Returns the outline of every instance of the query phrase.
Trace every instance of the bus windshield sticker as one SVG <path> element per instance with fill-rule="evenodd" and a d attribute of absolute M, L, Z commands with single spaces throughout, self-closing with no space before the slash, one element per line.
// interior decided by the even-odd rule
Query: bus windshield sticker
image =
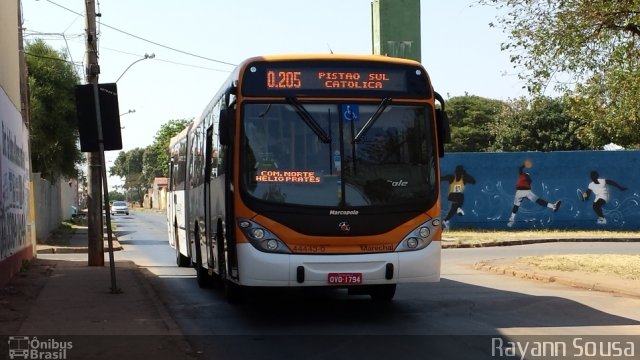
<path fill-rule="evenodd" d="M 354 104 L 344 104 L 340 105 L 340 112 L 344 121 L 348 121 L 357 122 L 359 119 L 359 109 L 358 105 Z"/>
<path fill-rule="evenodd" d="M 283 171 L 267 170 L 263 170 L 258 173 L 255 177 L 256 182 L 268 182 L 291 183 L 321 183 L 321 177 L 317 175 L 315 171 Z"/>

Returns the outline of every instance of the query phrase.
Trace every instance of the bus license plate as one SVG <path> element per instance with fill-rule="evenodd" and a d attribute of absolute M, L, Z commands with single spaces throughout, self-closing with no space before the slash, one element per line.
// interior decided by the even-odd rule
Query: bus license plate
<path fill-rule="evenodd" d="M 362 273 L 328 273 L 328 284 L 362 284 Z"/>

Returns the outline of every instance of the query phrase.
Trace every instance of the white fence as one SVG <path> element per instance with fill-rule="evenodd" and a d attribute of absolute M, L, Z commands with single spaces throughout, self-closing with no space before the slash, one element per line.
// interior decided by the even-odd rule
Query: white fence
<path fill-rule="evenodd" d="M 78 208 L 78 183 L 74 180 L 67 181 L 59 180 L 53 183 L 41 178 L 39 173 L 32 173 L 31 177 L 33 184 L 34 199 L 35 207 L 34 211 L 35 215 L 36 235 L 37 242 L 44 242 L 52 231 L 59 227 L 62 221 L 70 219 L 73 212 L 73 207 Z"/>

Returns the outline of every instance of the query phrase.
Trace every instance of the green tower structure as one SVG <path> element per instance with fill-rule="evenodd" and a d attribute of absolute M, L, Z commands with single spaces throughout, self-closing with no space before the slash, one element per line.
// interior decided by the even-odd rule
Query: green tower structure
<path fill-rule="evenodd" d="M 420 12 L 420 0 L 373 0 L 371 4 L 372 8 L 372 38 L 373 54 L 412 59 L 421 62 Z"/>

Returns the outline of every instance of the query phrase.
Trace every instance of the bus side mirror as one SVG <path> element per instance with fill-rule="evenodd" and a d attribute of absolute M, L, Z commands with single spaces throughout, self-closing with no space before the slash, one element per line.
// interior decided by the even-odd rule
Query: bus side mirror
<path fill-rule="evenodd" d="M 232 122 L 233 116 L 230 114 L 232 110 L 225 108 L 220 111 L 219 124 L 219 129 L 218 129 L 220 144 L 224 146 L 231 144 L 232 140 L 232 128 L 231 124 Z"/>
<path fill-rule="evenodd" d="M 235 80 L 231 85 L 225 92 L 223 101 L 224 102 L 220 111 L 219 122 L 219 127 L 218 131 L 220 144 L 224 146 L 231 145 L 233 139 L 233 135 L 234 104 L 232 104 L 232 95 L 236 95 L 237 91 L 237 83 Z"/>
<path fill-rule="evenodd" d="M 435 108 L 436 118 L 436 123 L 438 139 L 438 152 L 440 157 L 443 157 L 445 153 L 444 146 L 445 143 L 449 143 L 451 141 L 450 128 L 448 119 L 445 107 L 445 101 L 439 93 L 435 92 L 435 96 L 436 100 L 440 103 L 440 108 Z"/>

